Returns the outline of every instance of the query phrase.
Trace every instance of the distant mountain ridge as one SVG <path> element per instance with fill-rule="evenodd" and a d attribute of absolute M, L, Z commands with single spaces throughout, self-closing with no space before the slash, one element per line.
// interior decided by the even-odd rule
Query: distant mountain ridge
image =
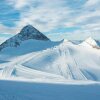
<path fill-rule="evenodd" d="M 91 37 L 88 38 L 81 43 L 80 45 L 89 46 L 95 48 L 100 49 L 99 42 L 94 39 Z"/>
<path fill-rule="evenodd" d="M 28 25 L 26 26 L 20 31 L 21 32 L 7 40 L 0 45 L 0 50 L 1 50 L 6 47 L 18 47 L 16 46 L 20 45 L 21 42 L 29 39 L 33 39 L 38 40 L 47 41 L 50 39 L 47 37 L 35 28 L 31 25 Z"/>

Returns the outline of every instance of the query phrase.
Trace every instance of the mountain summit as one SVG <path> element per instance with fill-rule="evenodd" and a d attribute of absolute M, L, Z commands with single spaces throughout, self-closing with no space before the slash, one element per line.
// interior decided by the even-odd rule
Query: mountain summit
<path fill-rule="evenodd" d="M 100 48 L 96 40 L 91 37 L 88 38 L 84 41 L 81 43 L 81 45 L 88 46 L 99 49 Z"/>
<path fill-rule="evenodd" d="M 49 40 L 46 36 L 39 31 L 31 25 L 28 25 L 26 26 L 20 31 L 21 32 L 7 40 L 0 45 L 0 50 L 1 50 L 6 47 L 18 47 L 16 46 L 20 45 L 21 42 L 27 40 L 31 39 L 38 40 L 46 41 Z"/>
<path fill-rule="evenodd" d="M 19 35 L 21 35 L 23 40 L 24 38 L 25 40 L 30 39 L 43 40 L 49 40 L 46 36 L 39 31 L 31 25 L 29 25 L 25 26 L 20 32 Z"/>

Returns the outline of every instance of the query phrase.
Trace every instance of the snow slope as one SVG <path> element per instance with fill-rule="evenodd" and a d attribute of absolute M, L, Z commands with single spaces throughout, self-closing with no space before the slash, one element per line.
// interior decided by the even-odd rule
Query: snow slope
<path fill-rule="evenodd" d="M 95 39 L 94 41 L 94 39 L 90 37 L 88 38 L 80 44 L 78 45 L 81 45 L 91 47 L 95 48 L 100 49 L 99 45 Z"/>
<path fill-rule="evenodd" d="M 100 100 L 100 85 L 99 83 L 81 82 L 83 83 L 79 82 L 75 82 L 75 81 L 63 83 L 43 83 L 37 82 L 39 83 L 33 82 L 25 82 L 9 81 L 0 81 L 0 100 Z"/>
<path fill-rule="evenodd" d="M 13 47 L 5 48 L 0 52 L 0 60 L 5 62 L 0 64 L 1 71 L 0 72 L 0 77 L 3 78 L 15 78 L 17 77 L 31 79 L 52 79 L 58 80 L 56 79 L 67 80 L 91 80 L 100 81 L 100 53 L 99 49 L 87 47 L 87 49 L 86 50 L 85 46 L 80 45 L 76 45 L 68 41 L 64 40 L 57 42 L 48 41 L 44 41 L 29 39 L 31 40 L 27 40 L 20 44 L 21 45 L 17 47 Z"/>

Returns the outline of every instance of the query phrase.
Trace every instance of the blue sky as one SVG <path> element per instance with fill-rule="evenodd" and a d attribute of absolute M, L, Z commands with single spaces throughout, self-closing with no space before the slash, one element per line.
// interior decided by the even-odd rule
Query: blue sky
<path fill-rule="evenodd" d="M 20 31 L 22 27 L 28 24 L 32 24 L 35 27 L 53 40 L 60 40 L 64 38 L 71 40 L 81 40 L 91 36 L 96 39 L 100 40 L 100 8 L 99 3 L 100 5 L 100 0 L 0 0 L 0 38 L 4 39 L 7 38 L 8 38 L 16 34 Z"/>

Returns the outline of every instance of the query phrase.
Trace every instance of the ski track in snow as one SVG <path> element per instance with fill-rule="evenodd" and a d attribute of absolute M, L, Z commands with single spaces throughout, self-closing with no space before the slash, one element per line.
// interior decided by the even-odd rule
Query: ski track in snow
<path fill-rule="evenodd" d="M 7 66 L 4 67 L 6 68 L 4 68 L 2 73 L 1 76 L 2 74 L 1 78 L 3 75 L 4 78 L 9 77 L 10 77 L 14 69 L 16 68 L 18 62 L 20 64 L 24 62 L 22 61 L 27 61 L 38 55 L 38 53 L 34 55 L 32 52 L 31 54 L 25 55 L 25 57 L 18 58 L 18 60 L 16 57 L 16 60 Z"/>

